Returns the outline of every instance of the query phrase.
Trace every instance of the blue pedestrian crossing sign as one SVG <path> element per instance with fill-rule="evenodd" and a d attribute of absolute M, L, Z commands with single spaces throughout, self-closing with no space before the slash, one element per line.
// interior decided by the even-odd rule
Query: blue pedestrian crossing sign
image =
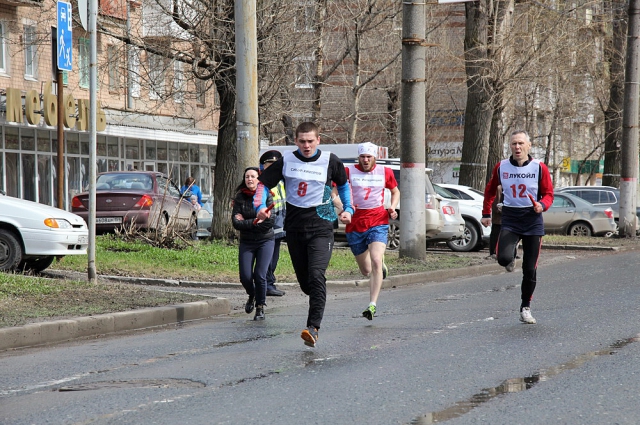
<path fill-rule="evenodd" d="M 57 1 L 57 35 L 56 39 L 57 45 L 57 65 L 59 70 L 68 71 L 72 71 L 72 58 L 73 54 L 72 43 L 72 11 L 71 4 L 61 1 Z"/>

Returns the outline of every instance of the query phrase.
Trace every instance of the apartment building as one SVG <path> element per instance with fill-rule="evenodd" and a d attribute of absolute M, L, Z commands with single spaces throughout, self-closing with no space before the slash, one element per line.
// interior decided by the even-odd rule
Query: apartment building
<path fill-rule="evenodd" d="M 122 0 L 101 0 L 98 24 L 98 92 L 99 118 L 96 151 L 98 172 L 132 169 L 162 171 L 179 182 L 192 175 L 207 195 L 211 193 L 217 141 L 217 119 L 216 100 L 206 81 L 195 83 L 187 78 L 184 64 L 123 43 L 126 38 L 135 39 L 141 43 L 174 44 L 181 42 L 180 35 L 173 33 L 171 25 L 161 25 L 153 10 L 139 2 Z M 52 102 L 57 92 L 52 64 L 52 29 L 56 24 L 56 2 L 52 0 L 0 0 L 0 188 L 9 195 L 51 205 L 57 206 L 57 131 Z M 89 95 L 89 37 L 80 24 L 77 13 L 77 3 L 73 1 L 73 71 L 63 73 L 63 90 L 65 102 L 64 143 L 65 173 L 63 205 L 68 206 L 73 196 L 87 187 L 89 174 L 89 139 L 87 110 Z"/>

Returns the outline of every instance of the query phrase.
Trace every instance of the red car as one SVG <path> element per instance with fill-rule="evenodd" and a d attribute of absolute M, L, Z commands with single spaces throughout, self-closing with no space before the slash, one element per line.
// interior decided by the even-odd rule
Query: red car
<path fill-rule="evenodd" d="M 111 232 L 118 228 L 127 228 L 132 225 L 141 229 L 164 231 L 170 223 L 177 230 L 195 230 L 197 213 L 189 201 L 188 193 L 181 197 L 178 187 L 166 176 L 158 172 L 136 171 L 104 172 L 98 175 L 96 183 L 96 233 Z M 72 198 L 71 211 L 80 216 L 88 223 L 89 207 L 89 192 L 83 192 Z"/>

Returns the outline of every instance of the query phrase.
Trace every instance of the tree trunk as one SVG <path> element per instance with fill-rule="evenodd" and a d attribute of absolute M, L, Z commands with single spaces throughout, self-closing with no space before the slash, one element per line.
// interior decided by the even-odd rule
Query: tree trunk
<path fill-rule="evenodd" d="M 487 47 L 487 15 L 486 0 L 465 3 L 466 15 L 465 44 L 465 66 L 467 78 L 467 102 L 465 112 L 465 123 L 459 183 L 479 189 L 483 189 L 487 166 L 488 144 L 493 107 L 491 86 L 488 80 Z"/>
<path fill-rule="evenodd" d="M 220 121 L 216 157 L 223 160 L 217 161 L 215 169 L 214 198 L 211 239 L 231 239 L 235 233 L 231 221 L 231 201 L 234 195 L 234 189 L 240 183 L 237 178 L 237 155 L 235 100 L 235 91 L 229 85 L 231 80 L 226 79 L 215 82 L 220 96 Z"/>
<path fill-rule="evenodd" d="M 626 1 L 613 1 L 612 20 L 613 30 L 612 39 L 608 42 L 609 46 L 605 51 L 606 59 L 610 66 L 610 93 L 609 102 L 605 114 L 605 150 L 604 169 L 602 183 L 604 185 L 619 187 L 621 167 L 622 121 L 622 112 L 624 97 L 624 73 L 626 50 L 627 24 L 626 14 L 627 8 L 622 6 Z"/>
<path fill-rule="evenodd" d="M 504 156 L 504 139 L 502 117 L 504 110 L 503 99 L 503 95 L 502 91 L 497 90 L 494 99 L 494 106 L 491 121 L 489 144 L 486 173 L 485 180 L 485 184 L 490 180 L 492 171 L 496 164 L 502 160 Z"/>

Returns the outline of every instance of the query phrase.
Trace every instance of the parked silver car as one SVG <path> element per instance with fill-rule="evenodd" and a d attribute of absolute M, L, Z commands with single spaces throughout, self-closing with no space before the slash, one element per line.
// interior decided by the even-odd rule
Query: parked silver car
<path fill-rule="evenodd" d="M 609 186 L 568 186 L 570 187 L 558 188 L 555 189 L 555 193 L 568 193 L 576 196 L 586 201 L 595 205 L 609 207 L 613 210 L 614 219 L 618 224 L 619 218 L 619 214 L 620 192 L 617 188 Z M 636 206 L 636 215 L 639 219 L 637 221 L 636 234 L 640 234 L 640 206 Z"/>
<path fill-rule="evenodd" d="M 552 205 L 548 210 L 543 213 L 544 227 L 546 233 L 557 233 L 575 236 L 607 236 L 613 233 L 616 229 L 616 225 L 612 208 L 603 206 L 594 205 L 576 196 L 562 192 L 554 194 L 554 200 Z"/>

